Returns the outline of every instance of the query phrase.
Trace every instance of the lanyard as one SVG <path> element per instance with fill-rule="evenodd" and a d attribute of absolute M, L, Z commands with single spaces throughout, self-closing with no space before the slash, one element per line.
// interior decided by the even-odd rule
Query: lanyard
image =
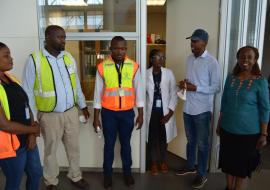
<path fill-rule="evenodd" d="M 154 74 L 153 72 L 154 84 L 154 93 L 159 96 L 161 95 L 161 87 L 160 89 L 161 77 L 162 77 L 161 75 L 160 80 L 156 80 L 158 79 Z"/>
<path fill-rule="evenodd" d="M 115 65 L 115 67 L 117 71 L 118 75 L 119 87 L 121 87 L 121 75 L 124 63 L 123 61 L 118 68 L 117 64 L 116 66 L 116 62 Z"/>

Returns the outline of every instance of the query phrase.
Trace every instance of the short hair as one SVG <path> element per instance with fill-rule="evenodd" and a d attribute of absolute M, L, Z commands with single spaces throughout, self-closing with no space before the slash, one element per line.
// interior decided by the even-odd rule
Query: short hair
<path fill-rule="evenodd" d="M 112 45 L 112 44 L 116 42 L 123 41 L 124 41 L 126 45 L 127 43 L 124 37 L 120 36 L 114 36 L 111 41 L 111 47 Z"/>
<path fill-rule="evenodd" d="M 53 33 L 54 31 L 59 30 L 63 30 L 64 32 L 64 30 L 61 26 L 55 25 L 49 25 L 45 30 L 45 37 L 46 37 Z"/>
<path fill-rule="evenodd" d="M 253 65 L 251 73 L 254 75 L 261 75 L 261 71 L 260 69 L 257 61 L 259 57 L 259 53 L 258 49 L 252 46 L 248 45 L 246 46 L 244 46 L 240 48 L 237 52 L 236 56 L 237 60 L 237 62 L 233 70 L 233 75 L 237 76 L 241 71 L 241 69 L 238 63 L 238 59 L 240 58 L 240 53 L 245 50 L 248 49 L 249 49 L 253 51 L 255 55 L 256 63 Z"/>
<path fill-rule="evenodd" d="M 7 48 L 7 45 L 2 42 L 0 42 L 0 49 L 5 48 Z"/>
<path fill-rule="evenodd" d="M 163 52 L 159 49 L 152 49 L 149 54 L 149 62 L 148 66 L 149 68 L 152 67 L 152 63 L 151 59 L 156 55 L 161 52 Z"/>

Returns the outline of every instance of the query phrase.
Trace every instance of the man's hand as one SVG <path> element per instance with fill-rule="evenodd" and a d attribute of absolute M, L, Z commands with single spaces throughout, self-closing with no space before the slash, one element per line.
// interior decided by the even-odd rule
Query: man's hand
<path fill-rule="evenodd" d="M 179 80 L 178 87 L 181 89 L 179 90 L 183 90 L 187 88 L 186 84 L 186 80 L 181 80 L 180 82 Z"/>
<path fill-rule="evenodd" d="M 86 105 L 86 107 L 81 109 L 86 120 L 89 119 L 90 115 L 89 110 L 88 112 L 88 108 Z"/>
<path fill-rule="evenodd" d="M 93 124 L 94 129 L 97 134 L 97 128 L 100 127 L 102 129 L 101 123 L 99 119 L 94 119 Z"/>
<path fill-rule="evenodd" d="M 31 150 L 34 149 L 37 144 L 36 143 L 36 136 L 33 134 L 29 134 L 31 135 L 28 135 L 26 143 L 27 149 L 27 150 Z"/>
<path fill-rule="evenodd" d="M 185 79 L 181 81 L 180 81 L 178 85 L 178 86 L 180 89 L 181 90 L 186 89 L 188 91 L 196 91 L 197 89 L 197 87 L 186 79 Z"/>
<path fill-rule="evenodd" d="M 141 107 L 142 108 L 138 108 L 138 117 L 137 117 L 135 125 L 137 126 L 136 130 L 137 130 L 141 129 L 143 122 L 143 108 Z"/>
<path fill-rule="evenodd" d="M 142 115 L 138 115 L 138 117 L 137 117 L 135 125 L 137 126 L 136 130 L 137 130 L 141 129 L 143 122 L 143 116 Z"/>

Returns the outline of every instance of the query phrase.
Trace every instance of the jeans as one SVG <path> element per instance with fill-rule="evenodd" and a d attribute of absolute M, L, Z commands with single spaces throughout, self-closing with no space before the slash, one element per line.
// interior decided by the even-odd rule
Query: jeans
<path fill-rule="evenodd" d="M 25 147 L 20 148 L 16 151 L 17 155 L 16 157 L 7 158 L 3 159 L 0 159 L 0 166 L 6 178 L 5 190 L 19 190 L 20 188 L 20 184 L 25 170 L 25 172 L 27 176 L 26 185 L 26 190 L 39 190 L 40 180 L 42 176 L 42 166 L 41 166 L 39 154 L 37 146 L 32 150 L 27 151 Z"/>
<path fill-rule="evenodd" d="M 131 136 L 134 126 L 134 117 L 135 115 L 133 110 L 121 111 L 114 111 L 102 108 L 101 114 L 103 130 L 104 138 L 105 139 L 104 150 L 103 172 L 105 176 L 112 176 L 112 166 L 114 158 L 114 149 L 117 136 L 117 132 L 119 135 L 119 139 L 121 147 L 121 154 L 122 164 L 124 175 L 131 175 L 131 167 L 132 163 L 130 142 Z"/>
<path fill-rule="evenodd" d="M 202 177 L 206 176 L 209 152 L 209 133 L 211 121 L 211 112 L 206 112 L 196 115 L 191 115 L 184 113 L 184 119 L 185 129 L 187 140 L 186 152 L 187 158 L 187 165 L 188 169 L 195 169 L 196 154 L 197 152 L 198 158 L 198 174 L 201 178 Z M 197 151 L 197 146 L 198 148 L 198 154 Z"/>

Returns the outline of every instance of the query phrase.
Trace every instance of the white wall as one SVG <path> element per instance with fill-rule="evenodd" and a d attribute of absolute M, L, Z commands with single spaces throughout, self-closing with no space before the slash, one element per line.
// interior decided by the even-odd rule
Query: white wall
<path fill-rule="evenodd" d="M 31 52 L 39 48 L 38 28 L 37 13 L 36 0 L 0 0 L 0 41 L 6 43 L 11 50 L 12 55 L 14 59 L 14 69 L 11 71 L 19 78 L 21 78 L 25 62 Z M 90 121 L 86 124 L 80 126 L 80 146 L 81 154 L 80 161 L 82 167 L 98 168 L 102 167 L 103 157 L 103 139 L 98 139 L 92 128 L 92 120 L 93 112 Z M 139 131 L 134 131 L 131 142 L 132 146 L 133 164 L 133 168 L 140 168 L 140 136 Z M 60 166 L 68 166 L 67 161 L 63 146 L 61 145 L 58 152 L 58 159 Z M 115 158 L 114 167 L 121 168 L 122 166 L 120 156 L 120 147 L 118 142 L 115 149 Z M 42 138 L 39 138 L 39 145 L 41 158 L 43 161 L 43 143 Z M 89 109 L 92 112 L 92 107 L 90 104 Z"/>
<path fill-rule="evenodd" d="M 12 72 L 19 78 L 21 77 L 25 61 L 31 51 L 35 50 L 39 47 L 38 34 L 37 16 L 36 5 L 36 0 L 19 1 L 21 0 L 0 0 L 0 19 L 1 17 L 0 24 L 0 41 L 7 44 L 11 50 L 12 55 L 14 59 L 14 68 Z"/>
<path fill-rule="evenodd" d="M 217 57 L 218 47 L 219 18 L 219 0 L 205 0 L 201 1 L 195 0 L 168 0 L 167 3 L 167 28 L 166 33 L 167 45 L 166 54 L 167 58 L 166 63 L 168 68 L 172 69 L 175 75 L 177 81 L 184 79 L 185 73 L 185 61 L 188 55 L 191 53 L 190 48 L 190 41 L 185 39 L 187 37 L 191 35 L 194 30 L 198 28 L 202 28 L 206 30 L 209 34 L 209 40 L 207 48 L 211 54 Z M 182 113 L 183 101 L 179 99 L 179 101 L 176 113 L 177 121 L 178 135 L 169 145 L 169 150 L 175 154 L 180 156 L 186 159 L 186 140 L 184 128 L 183 123 Z"/>

